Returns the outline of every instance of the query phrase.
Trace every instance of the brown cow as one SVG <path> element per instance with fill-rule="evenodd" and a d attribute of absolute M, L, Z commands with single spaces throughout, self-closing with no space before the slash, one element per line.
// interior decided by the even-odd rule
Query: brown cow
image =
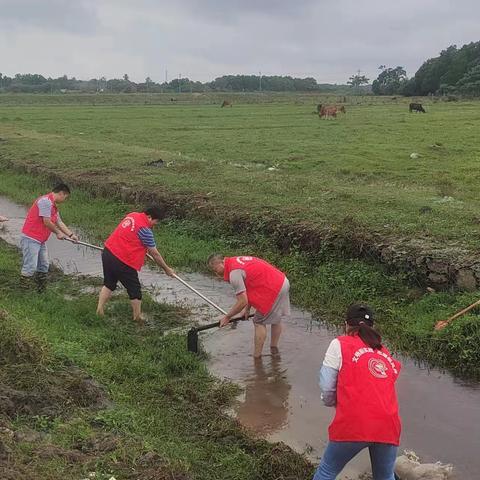
<path fill-rule="evenodd" d="M 319 113 L 319 117 L 324 119 L 335 118 L 337 117 L 337 112 L 338 110 L 336 106 L 322 106 Z"/>
<path fill-rule="evenodd" d="M 228 102 L 230 101 L 224 100 L 221 106 L 221 108 L 229 106 L 232 107 L 232 103 Z"/>
<path fill-rule="evenodd" d="M 336 117 L 337 113 L 341 112 L 345 114 L 346 112 L 345 106 L 341 105 L 343 106 L 337 107 L 336 105 L 330 106 L 323 106 L 322 104 L 318 104 L 317 107 L 317 111 L 319 115 L 320 118 Z"/>

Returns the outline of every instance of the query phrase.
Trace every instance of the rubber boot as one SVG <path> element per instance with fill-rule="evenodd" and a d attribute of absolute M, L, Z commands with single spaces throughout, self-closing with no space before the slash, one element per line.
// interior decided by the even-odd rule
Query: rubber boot
<path fill-rule="evenodd" d="M 37 292 L 39 293 L 44 293 L 47 287 L 47 273 L 39 272 L 37 272 L 35 276 L 35 280 L 37 287 Z"/>
<path fill-rule="evenodd" d="M 31 292 L 34 288 L 35 287 L 33 278 L 34 277 L 21 275 L 19 285 L 21 290 L 25 292 Z"/>

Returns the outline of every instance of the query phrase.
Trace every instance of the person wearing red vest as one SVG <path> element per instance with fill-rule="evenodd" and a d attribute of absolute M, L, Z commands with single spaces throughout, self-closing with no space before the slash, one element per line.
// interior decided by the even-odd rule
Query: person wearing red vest
<path fill-rule="evenodd" d="M 62 240 L 67 237 L 77 242 L 78 237 L 64 224 L 60 217 L 57 206 L 66 201 L 70 194 L 70 188 L 65 184 L 58 184 L 51 192 L 36 199 L 28 212 L 22 229 L 21 246 L 23 258 L 23 262 L 21 272 L 21 284 L 26 288 L 30 288 L 30 280 L 33 276 L 37 283 L 37 287 L 38 291 L 42 291 L 46 288 L 47 275 L 49 268 L 49 264 L 48 253 L 46 243 L 52 232 L 55 233 L 58 239 Z"/>
<path fill-rule="evenodd" d="M 335 417 L 329 428 L 329 442 L 313 480 L 334 480 L 348 462 L 364 448 L 369 448 L 374 480 L 395 480 L 394 466 L 400 440 L 401 426 L 395 384 L 401 369 L 401 365 L 382 344 L 380 335 L 373 329 L 374 320 L 372 310 L 367 305 L 355 304 L 349 307 L 346 316 L 346 335 L 340 336 L 333 340 L 327 350 L 319 376 L 319 383 L 324 404 L 336 407 Z"/>
<path fill-rule="evenodd" d="M 271 352 L 274 356 L 279 353 L 278 345 L 282 329 L 282 321 L 290 316 L 289 282 L 284 273 L 262 259 L 250 256 L 225 257 L 214 253 L 208 259 L 207 263 L 212 270 L 233 286 L 237 300 L 226 315 L 220 322 L 221 327 L 227 325 L 233 317 L 243 312 L 247 319 L 251 306 L 256 310 L 253 319 L 255 328 L 254 347 L 254 357 L 260 359 L 267 334 L 267 325 L 271 325 Z"/>
<path fill-rule="evenodd" d="M 105 305 L 120 282 L 126 289 L 131 302 L 134 321 L 142 322 L 141 309 L 142 292 L 138 274 L 144 263 L 147 252 L 151 255 L 157 264 L 170 276 L 174 276 L 174 272 L 166 263 L 156 247 L 152 229 L 159 221 L 162 215 L 160 208 L 154 206 L 146 208 L 143 212 L 134 212 L 127 214 L 106 241 L 102 256 L 104 279 L 104 285 L 100 293 L 97 309 L 97 314 L 103 317 Z"/>

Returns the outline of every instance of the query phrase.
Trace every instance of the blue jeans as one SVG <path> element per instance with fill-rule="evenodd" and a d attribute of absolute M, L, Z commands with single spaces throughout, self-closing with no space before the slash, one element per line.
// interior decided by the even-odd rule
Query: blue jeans
<path fill-rule="evenodd" d="M 36 272 L 47 273 L 49 269 L 49 261 L 47 248 L 45 243 L 41 243 L 22 235 L 20 244 L 22 249 L 23 259 L 23 263 L 21 271 L 22 276 L 32 277 Z"/>
<path fill-rule="evenodd" d="M 362 450 L 368 447 L 372 466 L 372 471 L 374 480 L 394 480 L 394 466 L 397 454 L 398 446 L 383 443 L 363 442 L 342 442 L 330 441 L 327 446 L 319 466 L 314 476 L 313 480 L 335 480 L 346 464 Z"/>

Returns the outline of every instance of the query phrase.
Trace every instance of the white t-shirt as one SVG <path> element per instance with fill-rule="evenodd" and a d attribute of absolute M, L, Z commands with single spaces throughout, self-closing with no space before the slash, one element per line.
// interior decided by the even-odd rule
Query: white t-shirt
<path fill-rule="evenodd" d="M 339 340 L 336 338 L 331 341 L 331 342 L 326 352 L 325 357 L 323 363 L 324 366 L 332 368 L 336 370 L 340 370 L 342 365 L 342 361 L 341 346 Z"/>

